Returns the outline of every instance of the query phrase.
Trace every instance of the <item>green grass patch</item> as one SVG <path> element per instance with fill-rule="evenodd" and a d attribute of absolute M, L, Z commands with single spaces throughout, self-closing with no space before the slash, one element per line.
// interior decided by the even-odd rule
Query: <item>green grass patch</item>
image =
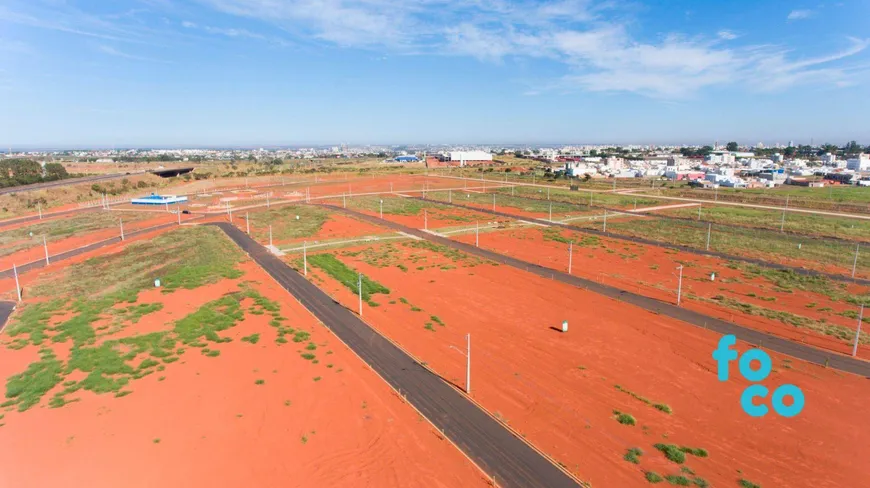
<path fill-rule="evenodd" d="M 669 484 L 679 486 L 690 486 L 691 484 L 689 479 L 681 475 L 665 475 L 665 479 Z"/>
<path fill-rule="evenodd" d="M 617 390 L 627 394 L 633 398 L 653 407 L 660 411 L 665 412 L 663 413 L 671 414 L 672 412 L 671 408 L 666 404 L 654 402 L 636 393 L 626 389 L 621 386 L 617 384 L 618 385 L 614 385 Z"/>
<path fill-rule="evenodd" d="M 50 349 L 43 349 L 39 352 L 40 360 L 30 364 L 24 372 L 14 375 L 7 379 L 6 388 L 6 395 L 7 401 L 4 406 L 17 405 L 19 411 L 24 411 L 36 405 L 46 393 L 63 381 L 63 364 Z"/>
<path fill-rule="evenodd" d="M 748 480 L 742 478 L 738 480 L 738 485 L 742 488 L 761 488 L 761 486 Z"/>
<path fill-rule="evenodd" d="M 645 472 L 645 477 L 648 482 L 652 484 L 655 484 L 660 482 L 664 479 L 658 474 L 656 472 L 648 471 L 649 472 Z"/>
<path fill-rule="evenodd" d="M 341 283 L 355 294 L 359 295 L 359 276 L 357 272 L 346 265 L 331 254 L 318 254 L 308 257 L 308 262 L 314 266 L 316 266 Z M 390 290 L 379 283 L 364 276 L 362 278 L 362 298 L 366 301 L 370 301 L 373 294 L 389 294 Z"/>
<path fill-rule="evenodd" d="M 664 454 L 667 459 L 678 464 L 681 464 L 685 462 L 685 454 L 683 450 L 679 447 L 672 444 L 668 444 L 658 443 L 654 445 L 654 449 L 655 448 Z"/>
<path fill-rule="evenodd" d="M 640 460 L 639 458 L 643 455 L 643 451 L 639 448 L 629 448 L 623 458 L 624 460 L 630 462 L 634 464 L 639 464 Z"/>
<path fill-rule="evenodd" d="M 621 423 L 620 424 L 632 426 L 636 425 L 636 420 L 632 415 L 618 411 L 619 410 L 614 410 L 613 413 L 617 422 Z"/>
<path fill-rule="evenodd" d="M 260 338 L 260 334 L 259 333 L 255 333 L 248 336 L 243 337 L 242 336 L 241 341 L 250 343 L 251 344 L 256 344 L 258 343 Z"/>

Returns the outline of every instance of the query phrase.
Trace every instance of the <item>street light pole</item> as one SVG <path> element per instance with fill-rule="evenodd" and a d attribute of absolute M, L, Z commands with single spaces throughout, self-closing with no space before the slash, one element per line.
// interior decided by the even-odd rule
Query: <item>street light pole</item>
<path fill-rule="evenodd" d="M 47 245 L 46 237 L 44 236 L 43 235 L 44 247 L 45 255 L 45 259 L 46 265 L 49 265 L 50 263 L 48 250 Z"/>
<path fill-rule="evenodd" d="M 427 209 L 424 209 L 424 230 L 428 230 L 428 216 Z"/>
<path fill-rule="evenodd" d="M 478 247 L 479 247 L 479 223 L 480 222 L 476 221 L 475 238 L 475 246 Z"/>
<path fill-rule="evenodd" d="M 359 273 L 358 276 L 358 284 L 359 306 L 359 315 L 361 316 L 363 315 L 362 302 L 362 288 L 361 273 Z"/>
<path fill-rule="evenodd" d="M 568 272 L 570 276 L 572 274 L 572 270 L 573 250 L 573 241 L 569 241 L 569 253 L 568 268 Z"/>
<path fill-rule="evenodd" d="M 466 373 L 466 393 L 470 395 L 471 387 L 471 356 L 470 337 L 470 333 L 466 334 L 467 344 L 467 351 L 466 356 L 467 360 Z"/>
<path fill-rule="evenodd" d="M 307 241 L 303 241 L 303 254 L 304 272 L 304 276 L 307 276 Z"/>
<path fill-rule="evenodd" d="M 853 263 L 853 267 L 851 276 L 854 278 L 856 274 L 858 256 L 859 254 L 860 244 L 857 244 Z"/>
<path fill-rule="evenodd" d="M 271 247 L 275 247 L 273 246 L 272 231 L 272 226 L 270 223 L 269 228 L 269 246 Z"/>
<path fill-rule="evenodd" d="M 120 232 L 120 237 L 123 242 L 125 239 L 123 226 L 123 222 L 122 218 L 119 218 Z"/>
<path fill-rule="evenodd" d="M 864 304 L 861 304 L 859 313 L 857 329 L 853 346 L 852 356 L 856 358 L 857 352 L 863 318 Z"/>
<path fill-rule="evenodd" d="M 603 226 L 603 232 L 606 233 L 607 231 L 607 210 L 605 207 L 604 211 Z"/>
<path fill-rule="evenodd" d="M 20 289 L 19 279 L 17 271 L 17 268 L 15 264 L 13 264 L 13 271 L 15 279 L 16 288 L 17 296 L 19 303 L 22 299 L 21 288 Z"/>
<path fill-rule="evenodd" d="M 678 289 L 677 302 L 677 306 L 679 307 L 681 303 L 681 293 L 682 277 L 683 267 L 681 264 L 677 269 L 679 270 Z"/>
<path fill-rule="evenodd" d="M 249 215 L 246 211 L 245 221 L 246 219 L 246 232 L 250 237 L 250 230 Z"/>
<path fill-rule="evenodd" d="M 710 245 L 712 227 L 712 223 L 708 223 L 708 230 L 706 244 L 706 251 L 709 251 Z"/>

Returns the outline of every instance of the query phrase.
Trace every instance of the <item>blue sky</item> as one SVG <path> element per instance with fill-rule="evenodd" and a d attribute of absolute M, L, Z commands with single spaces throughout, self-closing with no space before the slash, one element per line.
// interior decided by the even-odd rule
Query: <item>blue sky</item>
<path fill-rule="evenodd" d="M 441 143 L 709 143 L 713 141 L 835 143 L 856 139 L 870 144 L 870 35 L 866 27 L 870 2 L 858 0 L 829 3 L 793 1 L 694 1 L 362 0 L 2 0 L 0 14 L 0 145 L 16 147 L 262 145 Z"/>

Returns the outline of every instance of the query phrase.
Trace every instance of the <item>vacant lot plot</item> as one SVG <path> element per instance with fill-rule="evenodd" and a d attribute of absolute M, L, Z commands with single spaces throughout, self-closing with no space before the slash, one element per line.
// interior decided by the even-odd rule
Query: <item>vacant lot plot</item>
<path fill-rule="evenodd" d="M 6 230 L 0 233 L 0 270 L 9 269 L 13 263 L 21 265 L 44 257 L 43 237 L 47 243 L 51 255 L 63 252 L 105 239 L 120 236 L 120 221 L 123 220 L 124 230 L 129 232 L 173 221 L 175 217 L 164 214 L 101 212 L 88 212 L 82 214 L 47 220 Z"/>
<path fill-rule="evenodd" d="M 0 336 L 4 358 L 0 366 L 5 385 L 0 422 L 3 479 L 11 486 L 56 486 L 73 484 L 87 486 L 279 486 L 292 479 L 293 486 L 484 486 L 480 473 L 354 356 L 314 321 L 313 317 L 238 250 L 217 228 L 193 227 L 168 233 L 151 240 L 132 243 L 119 252 L 83 261 L 55 273 L 44 273 L 30 287 L 29 297 Z M 160 278 L 163 286 L 154 288 L 153 279 Z M 101 469 L 93 469 L 94 459 L 100 460 Z"/>
<path fill-rule="evenodd" d="M 712 354 L 718 335 L 505 266 L 498 266 L 425 241 L 398 245 L 378 245 L 331 253 L 330 265 L 309 268 L 309 277 L 351 309 L 357 309 L 356 283 L 341 277 L 364 274 L 364 318 L 446 379 L 462 388 L 465 376 L 465 334 L 472 334 L 472 396 L 494 415 L 593 486 L 647 486 L 650 473 L 676 480 L 679 476 L 698 486 L 737 486 L 740 479 L 763 486 L 850 485 L 870 476 L 862 457 L 870 454 L 857 439 L 870 428 L 868 422 L 851 414 L 869 399 L 865 380 L 775 355 L 771 384 L 791 383 L 802 387 L 808 402 L 800 416 L 790 419 L 770 415 L 752 422 L 739 407 L 740 392 L 749 384 L 732 373 L 731 382 L 718 382 Z M 567 335 L 556 331 L 564 319 L 571 325 Z M 823 443 L 827 449 L 804 449 L 806 443 Z"/>
<path fill-rule="evenodd" d="M 460 209 L 441 204 L 428 198 L 424 200 L 394 196 L 364 196 L 350 198 L 345 201 L 340 199 L 323 202 L 341 207 L 346 203 L 347 207 L 371 215 L 380 216 L 382 204 L 384 218 L 412 227 L 434 229 L 461 226 L 473 226 L 476 222 L 493 221 L 498 219 L 492 216 L 465 209 Z"/>
<path fill-rule="evenodd" d="M 791 212 L 786 212 L 783 219 L 783 212 L 751 208 L 728 206 L 702 205 L 700 211 L 696 208 L 681 208 L 656 211 L 655 214 L 693 219 L 700 218 L 708 222 L 766 228 L 775 231 L 783 230 L 789 233 L 794 233 L 812 236 L 827 236 L 853 240 L 870 241 L 870 221 L 859 219 L 841 218 L 830 216 Z"/>
<path fill-rule="evenodd" d="M 823 277 L 812 277 L 709 257 L 697 256 L 656 247 L 618 241 L 555 228 L 523 228 L 488 233 L 480 237 L 479 246 L 567 273 L 569 262 L 569 249 L 573 249 L 572 274 L 671 303 L 676 301 L 678 282 L 678 266 L 683 266 L 682 303 L 685 307 L 759 330 L 833 351 L 850 354 L 855 336 L 860 303 L 870 304 L 870 295 L 867 287 L 846 284 Z M 870 335 L 864 332 L 860 341 L 860 354 L 870 358 Z M 456 237 L 462 242 L 473 243 L 473 236 Z"/>

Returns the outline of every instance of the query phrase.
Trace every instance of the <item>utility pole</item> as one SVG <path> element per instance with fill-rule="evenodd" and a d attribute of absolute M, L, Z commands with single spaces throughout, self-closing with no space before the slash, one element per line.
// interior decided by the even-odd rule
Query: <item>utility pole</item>
<path fill-rule="evenodd" d="M 273 245 L 272 230 L 272 226 L 270 223 L 269 228 L 269 245 L 270 247 L 274 247 Z"/>
<path fill-rule="evenodd" d="M 553 222 L 552 221 L 552 202 L 549 202 L 549 221 Z"/>
<path fill-rule="evenodd" d="M 448 191 L 448 203 L 452 203 L 452 189 L 451 189 L 449 190 Z"/>
<path fill-rule="evenodd" d="M 47 245 L 46 237 L 44 236 L 43 235 L 44 247 L 45 255 L 45 259 L 46 265 L 49 265 L 50 263 L 48 250 Z"/>
<path fill-rule="evenodd" d="M 857 352 L 863 319 L 864 304 L 861 304 L 859 313 L 857 329 L 853 346 L 852 356 L 856 358 Z M 20 295 L 19 298 L 20 301 Z"/>
<path fill-rule="evenodd" d="M 343 208 L 346 208 L 346 194 L 343 193 Z"/>
<path fill-rule="evenodd" d="M 570 276 L 572 274 L 572 270 L 573 250 L 573 241 L 569 241 L 569 253 L 568 268 L 568 272 Z"/>
<path fill-rule="evenodd" d="M 304 271 L 304 275 L 307 276 L 307 241 L 303 241 L 303 255 Z"/>
<path fill-rule="evenodd" d="M 120 231 L 120 235 L 121 241 L 124 241 L 125 239 L 123 226 L 123 222 L 122 218 L 119 218 Z"/>
<path fill-rule="evenodd" d="M 250 235 L 250 228 L 249 215 L 246 211 L 245 221 L 246 219 L 246 232 L 249 237 Z"/>
<path fill-rule="evenodd" d="M 21 289 L 20 287 L 18 274 L 16 265 L 13 262 L 13 271 L 15 279 L 16 289 L 18 301 L 19 303 L 22 299 Z"/>
<path fill-rule="evenodd" d="M 181 225 L 181 211 L 180 206 L 177 206 L 177 221 L 178 225 Z"/>
<path fill-rule="evenodd" d="M 492 206 L 493 211 L 495 211 L 496 207 L 496 195 L 497 194 L 493 193 L 492 198 L 493 201 Z"/>
<path fill-rule="evenodd" d="M 603 232 L 606 233 L 607 231 L 607 210 L 605 207 L 604 211 L 603 228 Z"/>
<path fill-rule="evenodd" d="M 38 202 L 38 206 L 39 218 L 41 221 L 43 218 L 41 210 L 41 203 Z"/>
<path fill-rule="evenodd" d="M 712 227 L 712 223 L 708 223 L 708 230 L 706 242 L 706 251 L 709 251 L 710 247 L 711 235 Z"/>
<path fill-rule="evenodd" d="M 856 274 L 858 256 L 859 254 L 860 244 L 857 244 L 853 263 L 852 276 L 851 274 L 852 278 L 854 278 Z"/>
<path fill-rule="evenodd" d="M 471 354 L 470 337 L 470 333 L 466 334 L 467 344 L 467 351 L 466 356 L 467 360 L 466 375 L 466 393 L 470 395 L 471 387 Z"/>
<path fill-rule="evenodd" d="M 785 208 L 782 213 L 781 220 L 781 232 L 784 232 L 784 227 L 786 212 Z"/>
<path fill-rule="evenodd" d="M 550 198 L 550 189 L 551 188 L 547 187 L 547 199 L 549 202 Z"/>
<path fill-rule="evenodd" d="M 362 302 L 362 288 L 361 273 L 359 273 L 358 276 L 358 284 L 359 306 L 359 315 L 361 316 L 363 315 Z"/>
<path fill-rule="evenodd" d="M 683 266 L 681 265 L 677 268 L 679 271 L 678 287 L 677 302 L 677 303 L 678 308 L 681 304 L 681 292 L 682 278 Z"/>
<path fill-rule="evenodd" d="M 383 219 L 383 199 L 380 199 L 380 218 Z"/>
<path fill-rule="evenodd" d="M 428 230 L 428 218 L 427 209 L 424 209 L 424 230 Z"/>
<path fill-rule="evenodd" d="M 476 221 L 475 243 L 475 247 L 479 247 L 479 221 Z"/>

